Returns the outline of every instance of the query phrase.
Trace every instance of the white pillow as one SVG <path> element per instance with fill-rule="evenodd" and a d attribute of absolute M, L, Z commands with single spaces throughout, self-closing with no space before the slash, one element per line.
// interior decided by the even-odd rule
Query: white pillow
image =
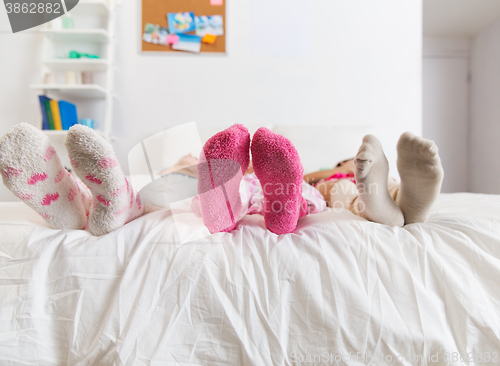
<path fill-rule="evenodd" d="M 147 212 L 154 211 L 155 209 L 170 208 L 169 204 L 194 197 L 198 194 L 197 185 L 198 179 L 187 175 L 174 172 L 161 177 L 143 187 L 139 192 L 144 206 Z"/>
<path fill-rule="evenodd" d="M 332 168 L 339 162 L 355 156 L 361 144 L 363 136 L 373 131 L 373 125 L 359 126 L 336 126 L 314 125 L 275 125 L 273 131 L 287 138 L 293 143 L 297 150 L 304 168 L 304 173 L 310 173 L 325 168 Z"/>
<path fill-rule="evenodd" d="M 233 125 L 234 123 L 226 125 L 210 126 L 198 125 L 198 129 L 202 143 L 203 144 L 211 137 L 217 133 Z M 273 131 L 273 125 L 268 125 L 246 124 L 242 124 L 248 129 L 251 139 L 257 129 L 261 127 L 265 127 Z"/>
<path fill-rule="evenodd" d="M 139 175 L 152 173 L 153 176 L 166 168 L 174 165 L 184 156 L 190 153 L 194 156 L 199 155 L 202 145 L 196 124 L 192 122 L 166 129 L 146 138 L 136 145 L 128 153 L 129 175 Z"/>
<path fill-rule="evenodd" d="M 231 126 L 233 124 L 221 125 L 199 125 L 193 122 L 172 127 L 159 132 L 145 139 L 131 149 L 128 156 L 129 170 L 129 174 L 133 177 L 132 181 L 134 189 L 138 190 L 154 179 L 158 178 L 157 173 L 176 164 L 180 158 L 189 154 L 197 158 L 200 156 L 202 147 L 207 140 L 215 134 Z M 258 125 L 246 125 L 251 135 L 261 126 Z M 264 127 L 272 128 L 271 124 Z M 150 177 L 148 182 L 144 179 Z"/>
<path fill-rule="evenodd" d="M 372 132 L 373 126 L 335 126 L 313 125 L 264 125 L 269 129 L 290 139 L 297 149 L 306 174 L 324 168 L 330 168 L 334 166 L 340 161 L 354 157 L 360 145 L 363 136 Z M 214 126 L 209 125 L 201 126 L 192 122 L 171 128 L 149 137 L 132 149 L 129 154 L 129 170 L 131 175 L 147 175 L 151 171 L 153 175 L 166 168 L 173 165 L 182 157 L 190 153 L 195 157 L 199 156 L 202 145 L 214 134 L 230 126 L 230 124 Z M 251 135 L 261 126 L 253 124 L 246 125 Z"/>

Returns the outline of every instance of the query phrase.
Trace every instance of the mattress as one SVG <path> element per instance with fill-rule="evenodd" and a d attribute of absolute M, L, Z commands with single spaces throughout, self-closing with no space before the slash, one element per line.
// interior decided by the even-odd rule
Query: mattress
<path fill-rule="evenodd" d="M 262 215 L 245 216 L 234 232 L 215 234 L 197 241 L 179 244 L 171 210 L 152 212 L 105 236 L 95 237 L 86 231 L 52 230 L 33 212 L 21 203 L 0 203 L 0 364 L 5 365 L 314 365 L 380 365 L 461 364 L 488 365 L 500 363 L 500 195 L 442 194 L 428 223 L 395 228 L 369 222 L 346 211 L 330 211 L 303 217 L 294 234 L 276 235 L 266 230 Z"/>

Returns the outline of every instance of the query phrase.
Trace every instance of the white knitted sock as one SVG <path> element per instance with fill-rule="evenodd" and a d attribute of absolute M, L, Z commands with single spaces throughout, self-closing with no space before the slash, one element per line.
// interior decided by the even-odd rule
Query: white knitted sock
<path fill-rule="evenodd" d="M 357 202 L 360 216 L 365 218 L 371 221 L 392 226 L 404 226 L 404 221 L 403 214 L 392 198 L 389 194 L 387 185 L 388 179 L 389 166 L 380 141 L 374 135 L 366 135 L 358 152 L 354 161 L 356 184 L 359 194 L 359 198 Z"/>
<path fill-rule="evenodd" d="M 401 184 L 397 199 L 399 206 L 404 214 L 405 224 L 420 223 L 427 221 L 432 207 L 440 192 L 441 187 L 444 174 L 438 153 L 438 149 L 434 142 L 414 135 L 409 132 L 405 132 L 400 138 L 397 146 L 398 156 L 397 165 L 401 180 Z"/>
<path fill-rule="evenodd" d="M 53 229 L 82 229 L 86 226 L 88 210 L 90 206 L 90 194 L 83 186 L 79 186 L 77 181 L 64 169 L 58 155 L 45 134 L 36 128 L 26 123 L 22 123 L 16 126 L 0 139 L 0 169 L 4 185 L 26 204 L 42 216 Z"/>
<path fill-rule="evenodd" d="M 89 217 L 89 229 L 95 235 L 101 235 L 106 234 L 122 226 L 128 222 L 142 215 L 143 209 L 139 195 L 135 195 L 126 178 L 118 162 L 113 149 L 111 145 L 93 130 L 85 126 L 75 124 L 68 132 L 65 144 L 72 165 L 75 172 L 92 193 L 93 199 Z"/>

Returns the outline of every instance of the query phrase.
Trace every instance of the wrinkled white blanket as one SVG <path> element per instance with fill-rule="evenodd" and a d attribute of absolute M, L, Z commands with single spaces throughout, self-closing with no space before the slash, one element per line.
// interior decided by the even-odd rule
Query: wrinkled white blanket
<path fill-rule="evenodd" d="M 295 233 L 278 236 L 265 230 L 262 215 L 246 216 L 234 232 L 214 235 L 198 242 L 176 245 L 175 226 L 169 210 L 150 213 L 103 237 L 94 237 L 86 231 L 58 231 L 47 228 L 38 216 L 20 203 L 0 203 L 0 365 L 267 365 L 392 364 L 396 365 L 459 364 L 492 365 L 500 363 L 500 196 L 464 194 L 442 195 L 429 223 L 393 228 L 369 222 L 346 211 L 315 214 L 302 218 Z"/>

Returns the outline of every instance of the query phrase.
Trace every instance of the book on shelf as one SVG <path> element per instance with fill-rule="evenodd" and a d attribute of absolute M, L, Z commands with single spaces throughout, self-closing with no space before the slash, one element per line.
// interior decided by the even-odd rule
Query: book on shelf
<path fill-rule="evenodd" d="M 47 98 L 44 102 L 46 115 L 48 122 L 49 130 L 55 130 L 53 119 L 53 115 L 51 109 L 50 103 L 51 99 L 49 98 Z"/>
<path fill-rule="evenodd" d="M 57 130 L 62 130 L 61 115 L 60 117 L 59 105 L 57 100 L 51 100 L 50 102 L 50 106 L 52 114 L 52 117 L 54 125 L 54 129 Z"/>
<path fill-rule="evenodd" d="M 76 106 L 73 104 L 66 101 L 61 100 L 60 102 L 59 100 L 59 108 L 63 130 L 69 130 L 70 127 L 76 124 L 78 124 L 78 120 Z"/>
<path fill-rule="evenodd" d="M 42 129 L 44 130 L 48 130 L 50 129 L 48 120 L 47 113 L 45 106 L 45 101 L 50 99 L 43 95 L 39 95 L 39 99 L 42 115 Z"/>
<path fill-rule="evenodd" d="M 40 95 L 39 98 L 42 116 L 42 130 L 67 130 L 73 125 L 78 123 L 77 110 L 75 105 L 66 101 L 61 100 L 61 101 L 54 100 L 43 95 Z"/>

